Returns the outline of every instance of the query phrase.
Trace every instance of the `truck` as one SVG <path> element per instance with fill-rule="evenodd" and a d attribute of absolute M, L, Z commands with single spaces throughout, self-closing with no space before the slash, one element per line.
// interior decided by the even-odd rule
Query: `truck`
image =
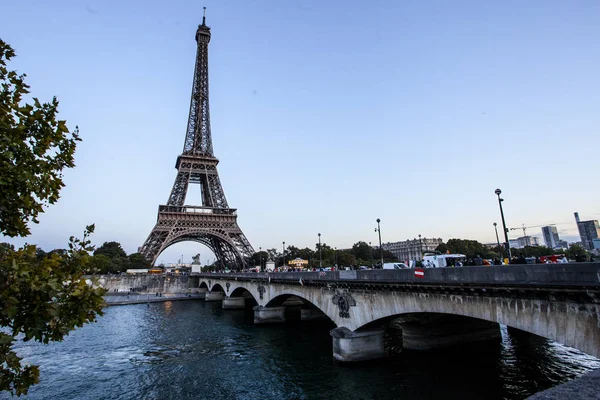
<path fill-rule="evenodd" d="M 434 255 L 424 255 L 422 263 L 424 268 L 431 268 L 454 267 L 459 261 L 459 266 L 463 264 L 466 258 L 466 256 L 462 254 L 438 254 Z"/>

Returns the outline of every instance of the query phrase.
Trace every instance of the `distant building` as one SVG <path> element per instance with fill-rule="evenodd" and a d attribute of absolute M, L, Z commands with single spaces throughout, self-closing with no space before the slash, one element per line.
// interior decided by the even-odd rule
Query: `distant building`
<path fill-rule="evenodd" d="M 441 238 L 422 238 L 418 239 L 408 240 L 399 242 L 383 243 L 382 248 L 387 251 L 390 251 L 397 259 L 401 261 L 420 260 L 424 252 L 433 252 L 443 242 Z"/>
<path fill-rule="evenodd" d="M 542 227 L 542 232 L 544 240 L 546 247 L 553 249 L 558 247 L 559 237 L 557 229 L 555 226 L 546 226 Z"/>
<path fill-rule="evenodd" d="M 559 240 L 556 245 L 555 249 L 563 249 L 565 250 L 569 248 L 567 241 L 563 240 Z"/>
<path fill-rule="evenodd" d="M 600 238 L 596 238 L 598 239 L 593 239 L 592 241 L 594 249 L 600 250 Z"/>
<path fill-rule="evenodd" d="M 583 248 L 590 250 L 594 249 L 593 240 L 599 238 L 600 238 L 600 226 L 597 220 L 580 221 L 578 212 L 575 212 L 574 214 L 577 224 Z"/>
<path fill-rule="evenodd" d="M 538 237 L 528 236 L 524 236 L 516 239 L 509 240 L 510 247 L 513 248 L 523 248 L 527 246 L 539 246 L 539 239 Z"/>

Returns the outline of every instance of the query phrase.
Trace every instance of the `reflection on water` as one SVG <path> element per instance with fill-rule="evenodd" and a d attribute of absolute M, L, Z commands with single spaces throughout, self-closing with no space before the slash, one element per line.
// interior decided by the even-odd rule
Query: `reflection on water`
<path fill-rule="evenodd" d="M 434 352 L 400 351 L 397 330 L 389 329 L 386 335 L 387 359 L 352 365 L 342 365 L 333 363 L 329 323 L 296 322 L 277 326 L 258 326 L 253 324 L 251 312 L 221 310 L 220 304 L 197 301 L 183 301 L 108 308 L 97 323 L 85 326 L 73 333 L 63 342 L 44 346 L 34 343 L 21 344 L 18 351 L 27 361 L 41 366 L 41 382 L 30 391 L 29 399 L 136 399 L 173 399 L 190 398 L 223 399 L 437 399 L 519 399 L 599 367 L 599 360 L 572 349 L 520 331 L 503 328 L 501 342 L 475 344 Z"/>

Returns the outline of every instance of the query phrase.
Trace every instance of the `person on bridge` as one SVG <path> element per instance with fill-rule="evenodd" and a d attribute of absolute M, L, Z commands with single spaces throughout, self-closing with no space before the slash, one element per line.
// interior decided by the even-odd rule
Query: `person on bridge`
<path fill-rule="evenodd" d="M 474 265 L 479 266 L 483 265 L 483 261 L 479 254 L 478 253 L 474 259 L 473 258 L 474 264 Z"/>

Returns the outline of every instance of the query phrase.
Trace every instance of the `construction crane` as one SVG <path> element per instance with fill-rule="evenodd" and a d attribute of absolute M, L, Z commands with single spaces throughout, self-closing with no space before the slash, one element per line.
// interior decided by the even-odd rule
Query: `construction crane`
<path fill-rule="evenodd" d="M 508 228 L 511 230 L 523 229 L 523 235 L 526 236 L 526 229 L 531 228 L 536 228 L 546 226 L 552 226 L 557 225 L 552 223 L 553 224 L 549 224 L 530 226 L 526 226 L 523 224 L 522 223 L 522 227 L 516 228 Z"/>

